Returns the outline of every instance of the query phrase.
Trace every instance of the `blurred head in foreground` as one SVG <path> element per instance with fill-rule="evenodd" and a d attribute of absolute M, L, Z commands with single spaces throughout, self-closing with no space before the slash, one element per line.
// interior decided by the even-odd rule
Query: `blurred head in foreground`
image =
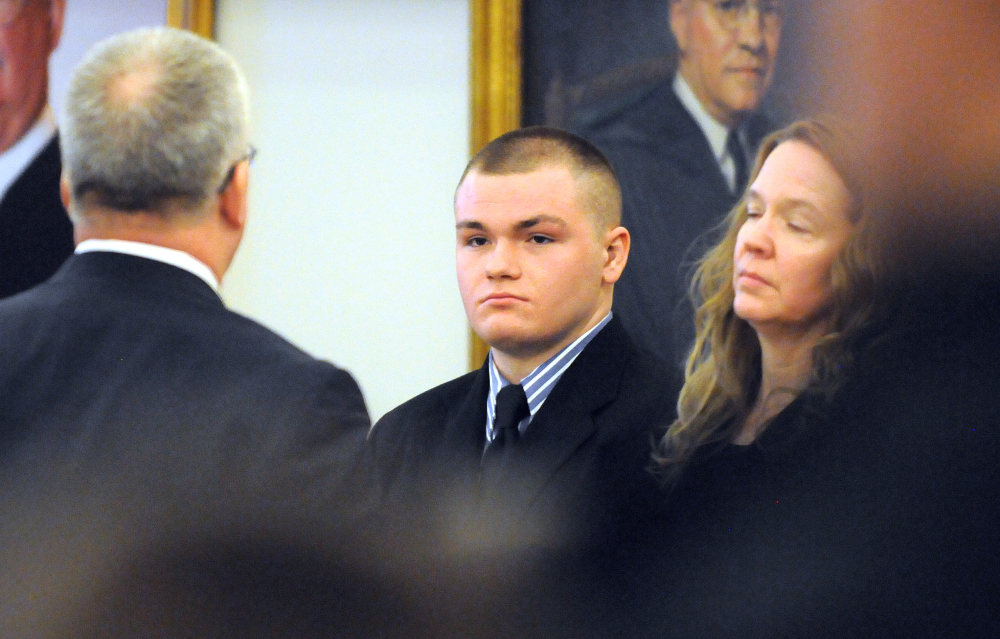
<path fill-rule="evenodd" d="M 812 66 L 820 76 L 812 102 L 849 120 L 856 129 L 850 139 L 856 159 L 868 181 L 871 208 L 886 225 L 886 236 L 895 243 L 893 259 L 900 274 L 922 278 L 938 272 L 995 271 L 1000 261 L 1000 126 L 996 108 L 1000 103 L 1000 56 L 1000 4 L 986 0 L 936 0 L 914 4 L 903 11 L 897 4 L 850 1 L 817 7 L 817 38 L 812 49 Z"/>

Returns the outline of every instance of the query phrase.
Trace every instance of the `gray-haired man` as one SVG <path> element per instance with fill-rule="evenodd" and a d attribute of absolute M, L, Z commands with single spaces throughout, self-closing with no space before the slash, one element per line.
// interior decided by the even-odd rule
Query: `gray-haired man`
<path fill-rule="evenodd" d="M 246 83 L 231 57 L 213 43 L 181 30 L 159 28 L 118 35 L 96 46 L 76 70 L 69 90 L 63 130 L 63 195 L 75 227 L 77 251 L 49 281 L 0 303 L 0 505 L 8 532 L 23 519 L 56 535 L 67 518 L 91 543 L 71 544 L 72 552 L 52 552 L 44 570 L 73 575 L 72 561 L 82 562 L 98 586 L 103 548 L 112 548 L 116 561 L 184 539 L 179 531 L 238 531 L 241 537 L 291 530 L 286 523 L 343 511 L 342 488 L 370 424 L 360 390 L 349 373 L 312 358 L 261 325 L 226 309 L 216 290 L 239 245 L 247 218 L 249 145 Z M 18 505 L 6 503 L 18 495 L 30 495 Z"/>

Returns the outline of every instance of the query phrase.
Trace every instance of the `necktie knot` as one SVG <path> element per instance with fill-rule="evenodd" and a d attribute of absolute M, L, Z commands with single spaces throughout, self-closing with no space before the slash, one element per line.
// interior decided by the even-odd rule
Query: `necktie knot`
<path fill-rule="evenodd" d="M 512 462 L 520 436 L 518 428 L 519 423 L 530 414 L 526 395 L 521 385 L 510 384 L 499 390 L 496 399 L 493 426 L 494 439 L 487 445 L 482 458 L 483 480 L 485 486 L 497 487 L 504 485 L 504 478 Z"/>
<path fill-rule="evenodd" d="M 508 443 L 516 441 L 519 437 L 518 425 L 526 417 L 530 415 L 530 411 L 524 390 L 521 385 L 511 384 L 499 390 L 496 401 L 494 425 L 494 440 L 492 445 L 498 444 L 502 446 Z"/>

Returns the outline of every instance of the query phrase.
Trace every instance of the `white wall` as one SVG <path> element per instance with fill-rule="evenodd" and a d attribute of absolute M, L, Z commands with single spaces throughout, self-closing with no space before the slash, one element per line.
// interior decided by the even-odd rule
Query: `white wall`
<path fill-rule="evenodd" d="M 250 221 L 241 251 L 222 288 L 227 304 L 272 328 L 311 353 L 349 369 L 359 381 L 374 419 L 411 396 L 467 371 L 468 330 L 455 282 L 452 192 L 468 157 L 469 0 L 217 0 L 217 40 L 237 58 L 247 75 L 252 94 L 253 139 L 260 152 L 251 172 Z"/>

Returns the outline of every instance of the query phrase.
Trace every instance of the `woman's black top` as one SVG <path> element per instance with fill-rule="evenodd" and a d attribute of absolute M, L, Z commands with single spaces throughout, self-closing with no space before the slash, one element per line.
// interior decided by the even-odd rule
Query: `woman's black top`
<path fill-rule="evenodd" d="M 903 335 L 861 354 L 852 373 L 831 402 L 819 397 L 798 397 L 750 446 L 720 445 L 700 451 L 665 500 L 665 514 L 622 594 L 616 622 L 623 635 L 662 637 L 1000 637 L 1000 329 L 984 330 Z"/>

